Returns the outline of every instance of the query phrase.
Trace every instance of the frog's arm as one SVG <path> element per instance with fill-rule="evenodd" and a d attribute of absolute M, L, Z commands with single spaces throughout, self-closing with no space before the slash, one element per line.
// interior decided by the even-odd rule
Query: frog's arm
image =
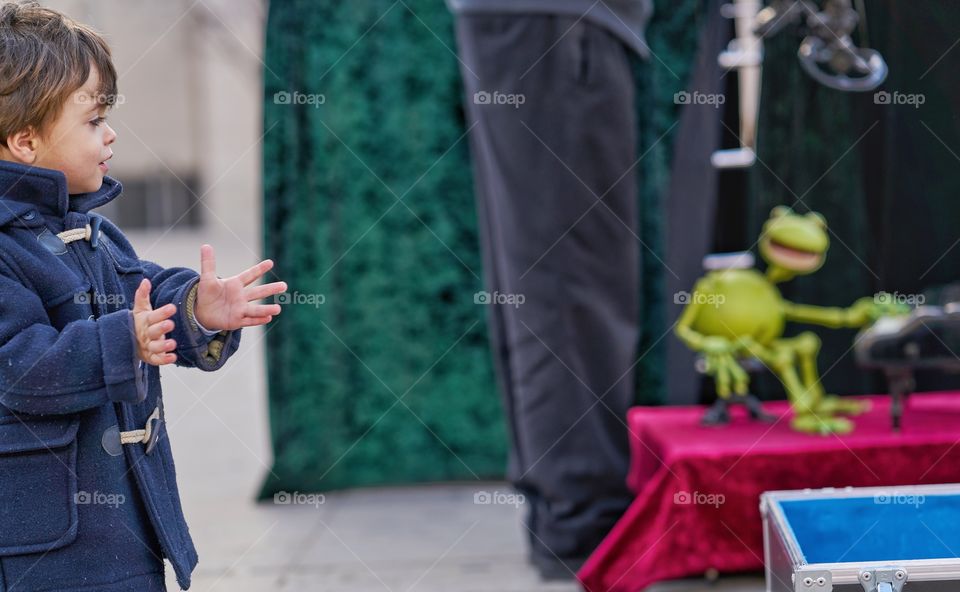
<path fill-rule="evenodd" d="M 692 328 L 705 299 L 696 297 L 698 293 L 705 294 L 712 294 L 714 287 L 709 277 L 703 277 L 696 283 L 691 293 L 690 301 L 684 309 L 675 327 L 674 332 L 680 340 L 684 342 L 690 349 L 697 352 L 702 351 L 705 336 Z"/>
<path fill-rule="evenodd" d="M 827 307 L 800 304 L 784 301 L 783 308 L 786 320 L 794 322 L 813 324 L 833 328 L 841 328 L 860 327 L 863 323 L 851 308 Z"/>

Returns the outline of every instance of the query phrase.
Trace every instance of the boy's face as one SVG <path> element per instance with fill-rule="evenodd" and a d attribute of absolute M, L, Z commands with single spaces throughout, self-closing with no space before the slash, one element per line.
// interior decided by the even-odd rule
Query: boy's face
<path fill-rule="evenodd" d="M 44 137 L 37 137 L 37 147 L 35 161 L 27 164 L 44 168 L 58 170 L 65 173 L 69 194 L 87 193 L 99 190 L 102 185 L 103 178 L 109 169 L 107 161 L 114 155 L 110 146 L 118 135 L 105 123 L 107 106 L 98 95 L 99 76 L 95 68 L 91 68 L 91 73 L 84 85 L 68 98 L 58 118 L 49 128 Z"/>

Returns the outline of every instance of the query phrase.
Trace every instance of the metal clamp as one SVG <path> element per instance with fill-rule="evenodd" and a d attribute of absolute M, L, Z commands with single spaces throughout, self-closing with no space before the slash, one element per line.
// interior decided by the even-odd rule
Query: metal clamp
<path fill-rule="evenodd" d="M 832 89 L 850 92 L 864 92 L 874 90 L 887 78 L 888 66 L 878 51 L 866 48 L 858 48 L 849 43 L 840 51 L 820 38 L 811 36 L 804 39 L 798 51 L 798 58 L 803 69 L 818 82 Z M 847 68 L 839 67 L 840 71 L 834 72 L 828 71 L 832 64 L 851 62 Z"/>
<path fill-rule="evenodd" d="M 908 579 L 908 573 L 905 569 L 892 567 L 873 570 L 864 570 L 860 572 L 858 578 L 865 592 L 901 592 L 904 585 Z"/>
<path fill-rule="evenodd" d="M 802 24 L 807 33 L 798 50 L 798 58 L 804 71 L 819 83 L 836 90 L 862 92 L 876 89 L 886 78 L 889 68 L 879 52 L 855 45 L 850 35 L 865 16 L 858 13 L 851 4 L 851 0 L 824 0 L 822 9 L 814 0 L 772 0 L 765 8 L 760 0 L 735 0 L 732 4 L 721 5 L 721 16 L 734 19 L 736 36 L 718 56 L 718 64 L 726 70 L 736 69 L 738 73 L 739 119 L 739 147 L 715 151 L 711 156 L 712 166 L 722 169 L 751 167 L 756 161 L 756 153 L 761 91 L 761 74 L 764 56 L 763 41 L 790 24 Z"/>

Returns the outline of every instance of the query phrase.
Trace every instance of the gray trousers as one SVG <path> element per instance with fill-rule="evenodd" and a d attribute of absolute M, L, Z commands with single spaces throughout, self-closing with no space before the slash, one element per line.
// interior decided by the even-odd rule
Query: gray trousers
<path fill-rule="evenodd" d="M 527 498 L 530 513 L 527 520 L 532 552 L 564 558 L 590 554 L 632 499 L 624 483 L 628 466 L 627 411 L 634 398 L 634 367 L 638 337 L 639 252 L 637 211 L 635 90 L 629 52 L 620 41 L 596 25 L 560 15 L 458 15 L 457 32 L 465 93 L 486 286 L 491 294 L 488 321 L 494 359 L 511 438 L 508 477 Z"/>

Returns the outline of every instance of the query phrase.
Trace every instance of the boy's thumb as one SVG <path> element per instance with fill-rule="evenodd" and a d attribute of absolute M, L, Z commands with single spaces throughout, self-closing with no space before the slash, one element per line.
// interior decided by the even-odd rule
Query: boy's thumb
<path fill-rule="evenodd" d="M 149 296 L 151 285 L 148 279 L 144 278 L 141 282 L 136 291 L 135 295 L 134 310 L 142 310 L 150 308 L 150 303 Z"/>

